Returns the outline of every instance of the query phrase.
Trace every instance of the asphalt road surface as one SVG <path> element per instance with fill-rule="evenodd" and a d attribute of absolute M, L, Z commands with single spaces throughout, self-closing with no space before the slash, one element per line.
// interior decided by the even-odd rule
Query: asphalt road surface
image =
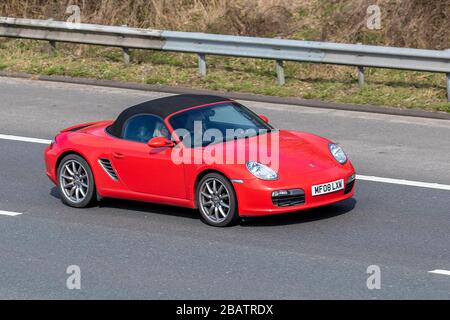
<path fill-rule="evenodd" d="M 445 190 L 450 184 L 450 121 L 437 120 L 248 102 L 242 102 L 258 113 L 268 116 L 275 127 L 306 131 L 325 136 L 343 145 L 360 175 L 441 184 L 436 188 L 399 182 L 395 184 L 362 180 L 357 181 L 355 198 L 323 208 L 283 215 L 246 220 L 231 228 L 212 228 L 201 222 L 196 211 L 167 206 L 119 200 L 105 200 L 96 207 L 82 211 L 63 206 L 55 189 L 44 173 L 43 151 L 46 145 L 40 143 L 10 140 L 6 135 L 45 139 L 50 139 L 62 128 L 85 121 L 112 119 L 127 106 L 164 95 L 159 93 L 4 78 L 0 78 L 0 136 L 0 183 L 0 298 L 71 299 L 89 298 L 188 299 L 365 299 L 450 298 L 450 258 L 450 190 Z M 81 269 L 81 289 L 70 290 L 66 288 L 67 267 L 75 264 Z M 377 265 L 381 273 L 381 288 L 369 290 L 367 286 L 367 267 Z"/>

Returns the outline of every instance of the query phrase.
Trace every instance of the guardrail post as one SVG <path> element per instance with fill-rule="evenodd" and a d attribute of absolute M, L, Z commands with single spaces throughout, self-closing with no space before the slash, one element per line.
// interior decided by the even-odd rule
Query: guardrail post
<path fill-rule="evenodd" d="M 123 50 L 123 56 L 124 64 L 127 65 L 130 63 L 130 57 L 129 48 L 124 47 L 122 48 Z M 122 25 L 122 27 L 127 27 L 126 23 L 125 25 Z"/>
<path fill-rule="evenodd" d="M 363 66 L 358 66 L 358 84 L 360 89 L 362 89 L 364 87 L 365 77 L 365 70 Z M 361 45 L 362 47 L 362 42 L 358 42 L 357 45 Z"/>
<path fill-rule="evenodd" d="M 205 77 L 207 72 L 206 58 L 205 54 L 198 54 L 198 63 L 199 73 L 201 77 Z"/>
<path fill-rule="evenodd" d="M 284 68 L 284 64 L 283 60 L 276 60 L 276 70 L 278 82 L 279 85 L 281 86 L 285 84 L 285 77 Z"/>
<path fill-rule="evenodd" d="M 446 73 L 447 90 L 447 99 L 449 103 L 450 101 L 450 73 Z"/>
<path fill-rule="evenodd" d="M 130 59 L 129 48 L 123 47 L 125 48 L 121 48 L 123 49 L 123 59 L 125 64 L 128 65 L 130 63 Z"/>
<path fill-rule="evenodd" d="M 363 66 L 358 66 L 358 80 L 359 88 L 363 88 L 365 80 L 365 70 Z"/>
<path fill-rule="evenodd" d="M 56 53 L 56 41 L 52 40 L 50 40 L 49 43 L 49 54 L 53 54 L 52 55 Z"/>

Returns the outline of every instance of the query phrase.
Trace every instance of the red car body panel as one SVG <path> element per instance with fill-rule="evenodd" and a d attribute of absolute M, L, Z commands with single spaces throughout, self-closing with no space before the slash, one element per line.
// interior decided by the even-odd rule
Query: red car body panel
<path fill-rule="evenodd" d="M 218 171 L 232 181 L 237 198 L 239 216 L 255 216 L 297 211 L 338 202 L 353 196 L 354 188 L 346 194 L 342 190 L 318 196 L 312 196 L 311 186 L 341 179 L 345 181 L 356 172 L 349 160 L 343 166 L 333 158 L 328 149 L 330 141 L 309 133 L 283 130 L 267 133 L 267 139 L 270 146 L 271 135 L 279 135 L 279 167 L 277 180 L 267 181 L 258 179 L 247 170 L 245 163 L 227 164 L 209 164 L 202 159 L 201 163 L 175 164 L 170 157 L 175 147 L 179 153 L 189 152 L 193 154 L 195 149 L 187 148 L 180 143 L 173 147 L 151 148 L 146 144 L 121 139 L 110 135 L 105 130 L 113 121 L 101 121 L 71 127 L 61 131 L 45 152 L 46 174 L 57 185 L 57 169 L 59 161 L 68 153 L 79 153 L 89 164 L 93 173 L 98 196 L 145 201 L 193 208 L 197 207 L 195 196 L 196 183 L 204 172 Z M 305 193 L 305 203 L 286 207 L 278 207 L 272 203 L 272 192 L 285 189 L 303 189 Z M 233 150 L 237 155 L 239 151 L 248 149 L 250 145 L 257 143 L 259 136 L 216 144 L 214 149 Z M 117 173 L 118 181 L 113 180 L 101 166 L 98 159 L 109 159 Z M 172 130 L 168 122 L 169 116 L 164 120 L 171 132 Z M 260 159 L 245 159 L 258 161 Z"/>

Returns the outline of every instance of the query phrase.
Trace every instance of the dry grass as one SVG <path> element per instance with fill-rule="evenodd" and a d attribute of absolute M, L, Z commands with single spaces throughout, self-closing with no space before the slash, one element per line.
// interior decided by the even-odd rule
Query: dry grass
<path fill-rule="evenodd" d="M 392 46 L 425 48 L 446 49 L 450 47 L 450 0 L 354 0 L 350 1 L 344 0 L 336 0 L 330 1 L 320 0 L 322 14 L 320 21 L 322 32 L 322 40 L 331 39 L 335 41 L 352 43 L 359 42 Z M 366 28 L 365 20 L 367 6 L 374 4 L 380 5 L 382 15 L 381 24 L 381 30 L 371 31 Z"/>
<path fill-rule="evenodd" d="M 296 7 L 296 3 L 305 1 L 273 0 L 236 0 L 232 1 L 222 0 L 137 0 L 130 1 L 112 0 L 89 1 L 85 0 L 62 1 L 52 0 L 48 1 L 38 0 L 4 0 L 0 5 L 0 13 L 3 15 L 32 18 L 63 20 L 67 17 L 65 10 L 68 5 L 75 4 L 80 6 L 82 14 L 82 22 L 117 25 L 126 24 L 130 26 L 146 28 L 159 28 L 192 31 L 204 31 L 254 35 L 259 34 L 272 34 L 287 28 L 290 20 Z"/>
<path fill-rule="evenodd" d="M 136 27 L 208 32 L 244 35 L 277 36 L 315 40 L 345 42 L 358 42 L 399 46 L 445 49 L 450 47 L 450 0 L 274 0 L 98 0 L 3 0 L 0 4 L 0 15 L 32 18 L 64 20 L 68 17 L 65 12 L 67 5 L 76 4 L 81 8 L 83 22 L 117 25 L 125 24 Z M 377 3 L 380 7 L 382 14 L 382 29 L 377 31 L 368 30 L 365 25 L 367 6 Z"/>

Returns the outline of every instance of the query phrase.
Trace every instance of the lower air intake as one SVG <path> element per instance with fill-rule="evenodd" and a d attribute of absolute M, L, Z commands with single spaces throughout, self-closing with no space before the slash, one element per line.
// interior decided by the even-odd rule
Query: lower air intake
<path fill-rule="evenodd" d="M 276 191 L 272 193 L 272 201 L 275 206 L 281 207 L 292 206 L 302 204 L 306 203 L 305 202 L 305 197 L 304 190 L 300 189 L 293 189 L 289 190 L 284 190 Z"/>
<path fill-rule="evenodd" d="M 351 192 L 353 188 L 355 181 L 356 180 L 353 180 L 349 182 L 348 181 L 345 187 L 344 195 L 345 194 L 347 194 Z"/>

